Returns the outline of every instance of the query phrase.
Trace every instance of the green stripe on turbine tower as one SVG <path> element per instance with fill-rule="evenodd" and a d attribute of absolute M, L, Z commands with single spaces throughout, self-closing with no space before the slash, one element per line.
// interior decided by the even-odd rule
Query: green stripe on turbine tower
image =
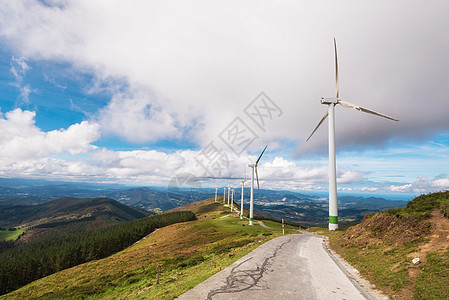
<path fill-rule="evenodd" d="M 332 224 L 338 224 L 338 216 L 329 216 L 329 223 Z"/>

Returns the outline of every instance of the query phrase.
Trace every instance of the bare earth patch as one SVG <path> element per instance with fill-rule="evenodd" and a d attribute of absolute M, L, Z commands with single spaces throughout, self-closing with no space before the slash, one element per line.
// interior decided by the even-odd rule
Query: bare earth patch
<path fill-rule="evenodd" d="M 411 260 L 415 258 L 419 258 L 422 264 L 426 262 L 427 254 L 443 248 L 444 245 L 448 245 L 449 239 L 449 219 L 444 217 L 440 210 L 436 210 L 432 212 L 432 215 L 429 221 L 432 225 L 430 234 L 428 237 L 429 241 L 421 246 L 417 252 L 410 253 L 407 257 Z M 409 271 L 409 276 L 412 281 L 415 281 L 422 272 L 419 268 L 410 268 Z"/>

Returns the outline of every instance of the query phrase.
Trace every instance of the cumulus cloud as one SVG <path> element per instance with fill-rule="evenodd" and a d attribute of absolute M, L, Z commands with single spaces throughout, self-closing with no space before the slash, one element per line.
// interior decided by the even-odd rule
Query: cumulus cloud
<path fill-rule="evenodd" d="M 434 187 L 438 189 L 449 189 L 449 178 L 440 178 L 432 181 L 432 187 Z"/>
<path fill-rule="evenodd" d="M 391 185 L 387 190 L 391 192 L 401 192 L 421 194 L 426 193 L 445 190 L 449 189 L 449 178 L 445 177 L 439 176 L 431 180 L 423 176 L 419 176 L 414 182 L 406 184 L 400 185 Z"/>
<path fill-rule="evenodd" d="M 92 123 L 85 121 L 72 125 L 68 128 L 46 132 L 41 131 L 35 124 L 35 119 L 36 113 L 31 111 L 23 111 L 19 108 L 6 113 L 0 119 L 0 156 L 4 159 L 8 158 L 14 161 L 24 159 L 42 158 L 53 154 L 66 152 L 72 154 L 78 154 L 90 151 L 96 147 L 90 144 L 100 138 L 98 124 Z"/>
<path fill-rule="evenodd" d="M 365 192 L 375 192 L 379 191 L 379 188 L 375 187 L 362 187 L 360 190 L 360 191 Z"/>
<path fill-rule="evenodd" d="M 137 92 L 124 94 L 124 93 L 115 94 L 108 105 L 99 112 L 98 121 L 102 129 L 106 133 L 113 134 L 121 137 L 126 140 L 137 143 L 152 142 L 162 139 L 173 139 L 180 138 L 182 135 L 180 128 L 176 126 L 176 120 L 167 111 L 162 108 L 160 104 L 153 100 L 149 94 L 142 91 L 135 91 Z"/>
<path fill-rule="evenodd" d="M 45 60 L 66 63 L 74 70 L 94 77 L 89 87 L 84 87 L 87 94 L 103 93 L 109 97 L 108 103 L 91 115 L 91 119 L 60 130 L 44 132 L 34 125 L 34 112 L 17 110 L 6 114 L 0 121 L 5 130 L 1 133 L 0 152 L 6 157 L 14 158 L 8 166 L 22 171 L 34 161 L 37 169 L 72 174 L 104 174 L 112 178 L 146 178 L 147 182 L 161 180 L 180 170 L 197 174 L 203 172 L 195 159 L 199 151 L 169 153 L 140 151 L 117 152 L 94 148 L 92 144 L 102 134 L 113 135 L 134 143 L 152 143 L 162 140 L 185 140 L 203 147 L 210 142 L 218 140 L 218 136 L 235 117 L 245 118 L 245 108 L 263 90 L 284 113 L 262 130 L 249 118 L 243 119 L 259 138 L 247 150 L 254 151 L 269 140 L 271 149 L 283 150 L 285 144 L 296 149 L 296 155 L 327 150 L 326 123 L 306 145 L 305 140 L 324 113 L 325 107 L 319 103 L 320 97 L 334 96 L 334 69 L 332 37 L 337 37 L 340 63 L 340 91 L 342 99 L 391 115 L 401 120 L 397 123 L 340 107 L 336 108 L 336 132 L 337 148 L 357 152 L 358 148 L 373 145 L 377 148 L 406 140 L 422 140 L 444 131 L 449 125 L 446 110 L 437 108 L 447 103 L 445 98 L 449 93 L 449 36 L 446 31 L 449 21 L 445 14 L 449 7 L 448 1 L 437 0 L 431 5 L 424 1 L 378 1 L 367 4 L 348 1 L 336 3 L 285 1 L 281 4 L 270 1 L 243 2 L 239 1 L 215 2 L 198 1 L 188 2 L 108 1 L 107 5 L 87 0 L 47 1 L 5 1 L 0 12 L 0 35 L 2 42 L 17 55 L 12 58 L 10 71 L 20 91 L 20 100 L 25 103 L 35 90 L 23 80 L 30 68 L 28 62 Z M 327 184 L 327 167 L 305 167 L 279 156 L 261 163 L 260 172 L 266 186 L 317 189 Z M 448 187 L 446 178 L 437 178 L 432 181 L 422 178 L 416 182 L 390 185 L 389 191 L 410 192 Z M 338 184 L 363 184 L 365 174 L 346 166 L 338 172 Z M 89 153 L 91 162 L 50 159 L 45 156 L 57 153 Z M 242 174 L 242 165 L 248 164 L 246 158 L 238 158 L 231 162 L 223 177 Z"/>
<path fill-rule="evenodd" d="M 337 140 L 340 146 L 380 145 L 390 138 L 422 139 L 433 135 L 442 128 L 447 128 L 449 121 L 444 110 L 435 110 L 449 93 L 446 80 L 449 76 L 449 38 L 445 31 L 449 23 L 445 15 L 449 5 L 446 1 L 437 1 L 432 6 L 423 1 L 377 1 L 371 4 L 347 2 L 342 4 L 311 2 L 306 4 L 288 0 L 280 5 L 269 1 L 208 3 L 203 1 L 184 3 L 135 1 L 128 3 L 109 1 L 107 5 L 90 1 L 67 1 L 50 4 L 37 1 L 7 1 L 2 11 L 0 35 L 22 55 L 30 59 L 49 59 L 66 61 L 82 71 L 94 74 L 98 80 L 123 79 L 131 86 L 130 95 L 115 95 L 102 114 L 104 120 L 115 113 L 115 108 L 136 105 L 135 88 L 153 92 L 156 97 L 148 97 L 140 102 L 149 104 L 150 115 L 154 120 L 143 120 L 145 125 L 160 131 L 159 135 L 146 139 L 136 133 L 131 139 L 141 141 L 178 137 L 179 132 L 193 129 L 199 143 L 207 143 L 223 129 L 262 90 L 272 97 L 285 112 L 279 122 L 273 123 L 263 135 L 266 140 L 293 140 L 302 152 L 325 148 L 326 132 L 322 130 L 305 146 L 304 140 L 324 113 L 324 107 L 318 103 L 320 97 L 334 95 L 332 36 L 337 36 L 340 56 L 340 91 L 343 99 L 389 114 L 402 120 L 400 124 L 337 107 Z M 122 123 L 107 129 L 119 136 L 127 136 L 132 127 Z M 132 109 L 124 109 L 122 115 L 124 119 L 133 119 L 137 113 Z M 155 126 L 162 121 L 166 129 Z M 199 122 L 204 126 L 192 126 Z M 421 105 L 424 98 L 427 105 Z"/>

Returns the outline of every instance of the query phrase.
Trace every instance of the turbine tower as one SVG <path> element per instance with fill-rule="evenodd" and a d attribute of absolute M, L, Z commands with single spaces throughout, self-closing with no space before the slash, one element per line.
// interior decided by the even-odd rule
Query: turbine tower
<path fill-rule="evenodd" d="M 248 165 L 252 170 L 251 175 L 251 183 L 250 202 L 250 216 L 249 225 L 253 225 L 253 201 L 254 183 L 254 173 L 256 176 L 259 193 L 259 198 L 260 196 L 260 192 L 258 175 L 257 168 L 259 162 L 262 156 L 268 145 L 267 145 L 262 152 L 256 162 L 257 163 L 252 163 Z"/>
<path fill-rule="evenodd" d="M 218 188 L 217 186 L 215 189 L 215 202 L 217 202 L 217 198 Z"/>
<path fill-rule="evenodd" d="M 233 210 L 234 196 L 234 189 L 232 189 L 231 192 L 232 192 L 231 195 L 231 214 Z"/>
<path fill-rule="evenodd" d="M 321 98 L 321 103 L 329 106 L 323 117 L 310 135 L 306 140 L 307 142 L 328 116 L 329 117 L 328 124 L 328 134 L 329 142 L 328 140 L 329 152 L 329 230 L 334 230 L 338 228 L 338 218 L 337 195 L 336 168 L 335 139 L 335 120 L 334 107 L 338 104 L 346 108 L 352 108 L 360 111 L 389 119 L 395 121 L 400 121 L 389 116 L 363 107 L 344 101 L 339 98 L 339 88 L 338 67 L 337 50 L 336 41 L 334 37 L 335 68 L 336 72 L 336 98 Z"/>
<path fill-rule="evenodd" d="M 226 194 L 226 187 L 224 187 L 224 193 L 223 200 L 223 204 L 225 204 Z"/>
<path fill-rule="evenodd" d="M 240 219 L 243 219 L 243 209 L 244 203 L 243 205 L 244 201 L 244 185 L 246 181 L 247 180 L 241 180 L 242 185 L 241 198 L 241 208 Z"/>

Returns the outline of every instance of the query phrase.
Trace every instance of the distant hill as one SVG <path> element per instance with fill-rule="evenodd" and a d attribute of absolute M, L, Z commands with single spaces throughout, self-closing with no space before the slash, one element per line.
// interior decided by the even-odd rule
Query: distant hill
<path fill-rule="evenodd" d="M 294 193 L 279 192 L 266 195 L 264 191 L 261 201 L 256 201 L 254 206 L 256 214 L 273 219 L 284 219 L 291 222 L 300 224 L 303 226 L 318 226 L 325 227 L 328 221 L 328 200 L 315 197 L 309 197 L 302 195 L 299 197 L 295 197 Z M 339 219 L 340 226 L 345 226 L 352 225 L 361 221 L 366 214 L 394 208 L 404 207 L 407 203 L 406 201 L 395 201 L 372 197 L 368 198 L 349 196 L 338 197 Z"/>
<path fill-rule="evenodd" d="M 132 188 L 124 186 L 78 183 L 54 182 L 37 180 L 5 179 L 0 179 L 0 209 L 16 205 L 36 205 L 64 197 L 89 198 L 105 197 L 117 200 L 123 204 L 139 208 L 156 213 L 163 212 L 190 203 L 215 196 L 215 188 L 193 188 L 171 184 L 165 187 L 136 187 Z M 273 190 L 262 189 L 260 193 L 260 199 L 257 191 L 255 195 L 255 211 L 262 216 L 275 219 L 283 219 L 306 226 L 326 226 L 328 219 L 328 203 L 327 199 L 291 191 Z M 370 197 L 370 198 L 351 196 L 338 196 L 339 208 L 339 218 L 340 224 L 346 226 L 360 222 L 366 214 L 393 208 L 404 207 L 407 201 L 394 201 L 386 199 Z M 246 187 L 244 194 L 244 207 L 249 208 L 249 189 Z M 239 203 L 241 198 L 241 188 L 236 188 L 234 200 Z M 223 196 L 223 187 L 218 189 L 218 196 Z"/>
<path fill-rule="evenodd" d="M 27 232 L 23 237 L 24 240 L 34 237 L 45 235 L 51 235 L 55 236 L 64 234 L 81 232 L 92 229 L 105 227 L 122 222 L 129 221 L 145 217 L 153 213 L 137 208 L 127 206 L 115 200 L 107 198 L 88 198 L 80 199 L 67 197 L 55 200 L 42 204 L 31 206 L 18 205 L 2 209 L 0 209 L 0 227 L 5 228 L 18 228 L 27 230 Z"/>

